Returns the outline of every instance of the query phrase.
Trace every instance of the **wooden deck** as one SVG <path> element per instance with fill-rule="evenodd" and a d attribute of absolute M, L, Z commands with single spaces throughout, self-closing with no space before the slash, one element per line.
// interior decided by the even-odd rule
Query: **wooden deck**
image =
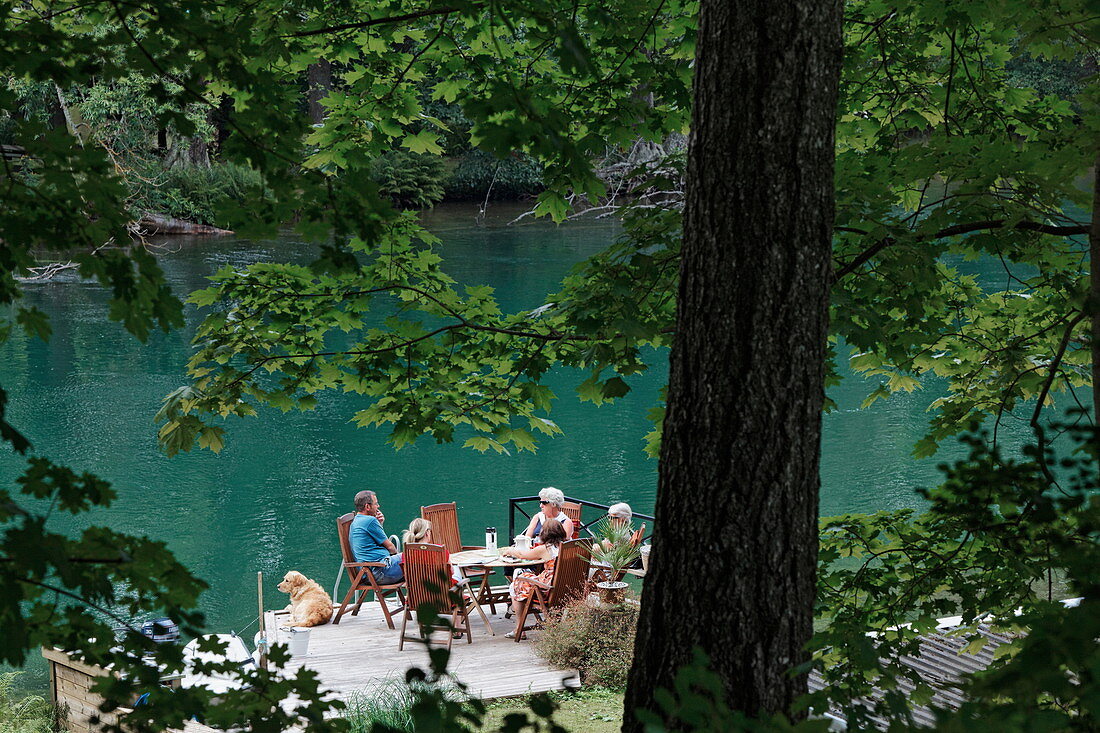
<path fill-rule="evenodd" d="M 399 614 L 395 615 L 396 630 L 389 630 L 377 602 L 364 601 L 358 617 L 345 613 L 338 625 L 329 624 L 312 628 L 307 655 L 293 658 L 287 669 L 292 673 L 302 665 L 317 672 L 322 686 L 344 700 L 354 693 L 369 694 L 373 682 L 386 678 L 403 680 L 406 671 L 413 667 L 428 668 L 428 657 L 424 644 L 406 641 L 404 651 L 398 651 L 401 623 Z M 484 609 L 496 634 L 491 636 L 477 613 L 472 614 L 473 644 L 468 644 L 465 638 L 454 640 L 449 670 L 467 686 L 470 694 L 485 699 L 580 687 L 579 675 L 576 670 L 555 669 L 535 653 L 533 643 L 539 631 L 528 632 L 528 640 L 517 643 L 503 635 L 514 628 L 514 619 L 504 619 L 504 607 L 497 603 L 497 615 L 490 615 L 487 605 Z M 269 630 L 277 627 L 282 616 L 268 610 L 265 620 Z M 445 636 L 436 633 L 435 642 L 446 644 Z M 414 623 L 410 619 L 409 634 L 416 635 Z"/>

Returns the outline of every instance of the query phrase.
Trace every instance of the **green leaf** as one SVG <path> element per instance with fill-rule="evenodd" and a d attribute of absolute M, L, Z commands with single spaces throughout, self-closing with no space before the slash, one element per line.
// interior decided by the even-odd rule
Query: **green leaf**
<path fill-rule="evenodd" d="M 19 307 L 17 311 L 16 320 L 23 328 L 27 335 L 31 337 L 37 337 L 43 341 L 49 341 L 52 330 L 48 315 L 36 307 Z"/>
<path fill-rule="evenodd" d="M 224 446 L 224 432 L 223 428 L 211 426 L 212 427 L 204 427 L 199 434 L 198 439 L 198 443 L 199 447 L 208 449 L 215 453 L 220 453 Z"/>
<path fill-rule="evenodd" d="M 408 135 L 402 140 L 401 145 L 415 153 L 421 153 L 442 154 L 442 149 L 438 144 L 439 134 L 427 130 L 423 130 L 415 134 Z"/>

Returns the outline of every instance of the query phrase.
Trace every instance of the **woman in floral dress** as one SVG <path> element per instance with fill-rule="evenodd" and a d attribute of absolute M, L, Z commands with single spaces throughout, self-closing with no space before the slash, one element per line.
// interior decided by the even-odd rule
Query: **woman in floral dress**
<path fill-rule="evenodd" d="M 537 574 L 527 569 L 514 575 L 510 588 L 510 594 L 512 601 L 512 611 L 518 620 L 523 603 L 530 597 L 534 587 L 529 580 L 534 579 L 550 584 L 553 580 L 554 568 L 561 544 L 567 539 L 566 532 L 561 522 L 553 519 L 543 522 L 539 537 L 539 544 L 527 550 L 509 546 L 500 550 L 502 555 L 516 557 L 527 560 L 537 560 L 543 563 L 543 570 Z M 507 638 L 512 638 L 522 630 L 507 633 Z"/>

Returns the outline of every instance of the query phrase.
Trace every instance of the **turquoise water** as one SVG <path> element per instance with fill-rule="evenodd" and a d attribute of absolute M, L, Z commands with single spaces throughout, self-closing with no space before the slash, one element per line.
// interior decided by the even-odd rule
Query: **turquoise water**
<path fill-rule="evenodd" d="M 164 395 L 184 383 L 184 365 L 198 314 L 188 306 L 188 328 L 140 343 L 105 319 L 107 294 L 94 285 L 65 277 L 27 287 L 27 301 L 50 313 L 55 333 L 48 345 L 17 336 L 1 350 L 0 383 L 11 394 L 10 418 L 33 442 L 35 451 L 78 470 L 89 470 L 111 481 L 120 494 L 116 505 L 91 517 L 94 522 L 164 540 L 183 561 L 212 586 L 201 602 L 213 630 L 241 629 L 256 617 L 255 571 L 265 572 L 268 607 L 284 602 L 274 586 L 285 571 L 296 568 L 331 588 L 339 561 L 333 519 L 350 508 L 351 496 L 362 487 L 378 490 L 391 533 L 405 526 L 423 504 L 456 500 L 464 539 L 480 542 L 485 526 L 507 527 L 507 499 L 553 485 L 572 495 L 604 503 L 626 500 L 643 513 L 653 510 L 657 463 L 643 456 L 643 436 L 651 427 L 645 417 L 666 377 L 667 352 L 653 354 L 654 369 L 631 382 L 633 391 L 615 404 L 598 408 L 578 401 L 573 390 L 582 377 L 568 372 L 551 375 L 550 383 L 559 396 L 552 415 L 566 435 L 543 441 L 537 454 L 495 455 L 424 441 L 397 453 L 384 443 L 385 432 L 355 428 L 348 419 L 364 402 L 356 395 L 323 395 L 316 411 L 302 414 L 268 411 L 253 419 L 230 423 L 227 446 L 220 456 L 204 451 L 169 458 L 158 450 L 153 417 Z M 865 411 L 857 408 L 871 385 L 851 376 L 833 394 L 841 409 L 824 417 L 821 513 L 825 514 L 919 505 L 913 489 L 936 481 L 936 463 L 962 454 L 951 445 L 933 459 L 914 462 L 909 451 L 928 426 L 927 405 L 938 396 L 933 389 L 896 396 Z M 442 207 L 426 216 L 427 225 L 442 237 L 446 269 L 461 282 L 492 284 L 506 309 L 536 308 L 575 262 L 600 250 L 621 231 L 614 221 L 580 222 L 558 227 L 545 222 L 504 226 L 518 212 L 499 205 L 480 226 L 470 207 Z M 160 259 L 177 294 L 207 286 L 204 278 L 225 264 L 312 259 L 313 248 L 287 235 L 274 241 L 254 242 L 236 238 L 172 239 Z M 21 469 L 23 461 L 5 448 L 0 454 L 0 472 L 9 483 Z"/>

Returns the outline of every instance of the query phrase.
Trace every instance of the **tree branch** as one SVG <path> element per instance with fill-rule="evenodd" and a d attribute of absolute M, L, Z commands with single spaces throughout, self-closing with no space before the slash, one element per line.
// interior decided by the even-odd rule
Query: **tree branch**
<path fill-rule="evenodd" d="M 1021 221 L 1013 225 L 1011 229 L 1031 231 L 1058 236 L 1088 235 L 1091 225 L 1053 225 L 1029 221 Z M 977 231 L 997 229 L 1005 226 L 1006 220 L 987 220 L 947 227 L 933 234 L 916 238 L 916 242 L 928 241 Z M 885 249 L 899 242 L 894 237 L 886 237 L 876 242 L 836 271 L 834 275 L 834 282 L 850 274 Z M 839 230 L 848 232 L 859 231 L 848 228 L 838 228 Z"/>
<path fill-rule="evenodd" d="M 460 7 L 446 6 L 439 8 L 431 8 L 402 15 L 370 19 L 362 21 L 340 24 L 288 34 L 281 37 L 288 38 L 296 38 L 307 37 L 348 30 L 360 29 L 374 26 L 401 22 L 439 15 L 443 15 L 460 11 Z M 468 7 L 475 8 L 481 7 L 479 2 Z"/>
<path fill-rule="evenodd" d="M 1036 458 L 1043 473 L 1051 484 L 1058 486 L 1058 482 L 1048 466 L 1045 453 L 1047 441 L 1045 437 L 1044 430 L 1039 421 L 1044 404 L 1055 379 L 1060 370 L 1060 365 L 1071 339 L 1075 326 L 1085 318 L 1085 313 L 1082 312 L 1068 322 L 1057 350 L 1049 366 L 1049 372 L 1038 397 L 1036 405 L 1029 424 L 1036 433 L 1038 451 Z"/>

